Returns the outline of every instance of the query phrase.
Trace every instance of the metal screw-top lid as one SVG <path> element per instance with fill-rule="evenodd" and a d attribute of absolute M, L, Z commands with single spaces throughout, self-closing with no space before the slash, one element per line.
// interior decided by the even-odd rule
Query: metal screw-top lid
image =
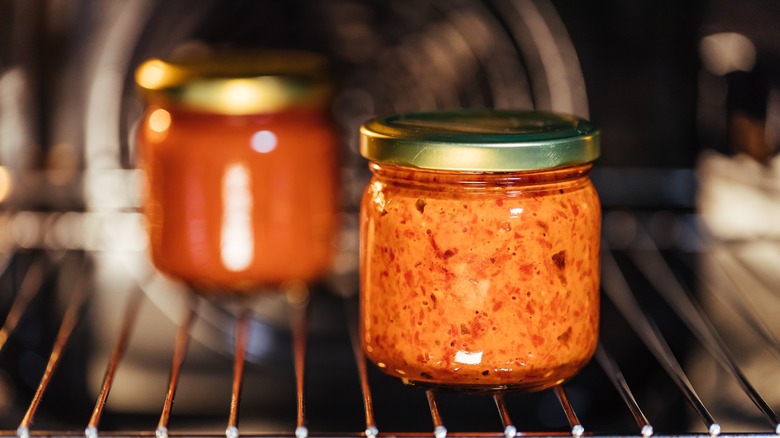
<path fill-rule="evenodd" d="M 152 59 L 141 64 L 136 71 L 135 80 L 141 95 L 148 104 L 170 105 L 189 110 L 234 115 L 276 112 L 291 108 L 324 106 L 329 99 L 332 87 L 326 72 L 327 65 L 324 58 L 313 53 L 294 51 L 266 51 L 254 52 L 213 53 L 170 60 Z"/>
<path fill-rule="evenodd" d="M 593 162 L 600 154 L 600 132 L 590 122 L 574 116 L 555 113 L 513 110 L 457 110 L 403 114 L 369 121 L 361 127 L 360 150 L 365 158 L 378 162 L 425 169 L 482 172 L 494 172 L 547 169 Z"/>

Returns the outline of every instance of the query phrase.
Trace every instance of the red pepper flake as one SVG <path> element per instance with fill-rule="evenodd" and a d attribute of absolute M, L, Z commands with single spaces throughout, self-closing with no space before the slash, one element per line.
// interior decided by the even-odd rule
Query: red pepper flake
<path fill-rule="evenodd" d="M 562 344 L 568 347 L 568 343 L 571 337 L 572 332 L 572 328 L 573 327 L 569 326 L 566 331 L 565 331 L 560 335 L 556 339 Z"/>
<path fill-rule="evenodd" d="M 406 282 L 409 287 L 413 287 L 413 275 L 410 269 L 404 272 L 404 278 Z"/>
<path fill-rule="evenodd" d="M 563 305 L 562 301 L 564 300 L 559 296 L 561 295 L 557 295 L 552 299 L 550 303 L 550 309 L 555 313 L 559 312 Z"/>
<path fill-rule="evenodd" d="M 467 324 L 461 324 L 460 327 L 460 332 L 462 335 L 466 335 L 471 334 L 471 332 L 467 326 L 465 325 Z"/>
<path fill-rule="evenodd" d="M 562 250 L 552 255 L 552 259 L 558 269 L 564 269 L 565 267 L 565 250 Z"/>
<path fill-rule="evenodd" d="M 440 249 L 433 236 L 432 231 L 432 230 L 427 228 L 426 233 L 429 237 L 429 242 L 432 247 L 437 258 L 443 258 L 443 254 Z"/>
<path fill-rule="evenodd" d="M 497 199 L 495 202 L 497 206 L 503 206 L 503 202 L 504 203 L 502 199 Z"/>
<path fill-rule="evenodd" d="M 445 277 L 445 280 L 453 280 L 456 276 L 456 275 L 443 266 L 440 266 L 437 270 L 443 273 Z"/>
<path fill-rule="evenodd" d="M 503 232 L 507 232 L 511 230 L 511 224 L 508 222 L 506 222 L 500 226 L 499 230 Z"/>
<path fill-rule="evenodd" d="M 553 254 L 552 259 L 558 269 L 559 269 L 558 276 L 562 284 L 565 286 L 567 285 L 567 281 L 564 270 L 565 268 L 565 251 L 560 251 L 557 253 Z"/>
<path fill-rule="evenodd" d="M 456 248 L 445 250 L 447 251 L 442 252 L 440 248 L 436 242 L 430 229 L 426 230 L 426 232 L 429 237 L 429 241 L 433 250 L 437 258 L 445 259 L 445 260 L 457 254 L 458 250 Z"/>
<path fill-rule="evenodd" d="M 420 198 L 416 201 L 415 205 L 416 209 L 422 214 L 424 213 L 425 205 L 426 207 L 426 202 L 424 199 Z"/>
<path fill-rule="evenodd" d="M 489 374 L 489 370 L 485 370 L 480 373 L 484 376 L 487 376 Z"/>
<path fill-rule="evenodd" d="M 492 310 L 494 312 L 498 311 L 503 305 L 503 301 L 497 301 L 495 302 L 494 302 Z"/>
<path fill-rule="evenodd" d="M 435 295 L 433 294 L 430 295 L 430 296 L 433 306 L 434 309 L 438 308 L 437 307 L 437 299 Z"/>
<path fill-rule="evenodd" d="M 526 263 L 519 266 L 519 270 L 526 275 L 532 275 L 532 274 L 534 270 L 534 265 L 531 263 Z"/>
<path fill-rule="evenodd" d="M 545 233 L 548 232 L 549 228 L 549 225 L 543 221 L 539 220 L 536 221 L 536 222 L 539 227 L 542 228 Z"/>
<path fill-rule="evenodd" d="M 533 343 L 534 347 L 538 347 L 542 345 L 545 341 L 543 337 L 536 335 L 532 335 L 531 337 L 532 345 Z"/>

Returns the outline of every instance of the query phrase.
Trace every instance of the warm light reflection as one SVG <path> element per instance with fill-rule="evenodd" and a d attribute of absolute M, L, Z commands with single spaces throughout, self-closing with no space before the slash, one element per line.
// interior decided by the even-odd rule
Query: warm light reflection
<path fill-rule="evenodd" d="M 12 218 L 9 225 L 9 230 L 12 237 L 20 248 L 31 248 L 40 246 L 40 241 L 42 226 L 41 227 L 42 218 L 38 215 L 32 212 L 23 211 L 15 214 Z"/>
<path fill-rule="evenodd" d="M 224 266 L 231 271 L 240 271 L 246 269 L 251 263 L 254 257 L 253 233 L 252 224 L 252 213 L 253 201 L 251 189 L 251 175 L 247 166 L 242 163 L 229 165 L 224 174 L 222 186 L 223 212 L 221 234 L 221 259 Z"/>
<path fill-rule="evenodd" d="M 231 112 L 246 112 L 257 105 L 257 101 L 261 98 L 260 94 L 260 90 L 255 83 L 249 80 L 239 79 L 235 79 L 226 82 L 221 91 L 220 96 L 221 100 L 226 108 L 229 108 Z"/>
<path fill-rule="evenodd" d="M 158 60 L 153 60 L 146 63 L 143 67 L 138 70 L 136 77 L 136 82 L 141 86 L 145 88 L 154 89 L 158 88 L 165 78 L 165 66 L 163 62 Z"/>
<path fill-rule="evenodd" d="M 469 352 L 464 350 L 460 350 L 455 354 L 454 361 L 458 363 L 472 365 L 477 365 L 482 362 L 482 358 L 483 352 L 481 351 L 473 352 Z"/>
<path fill-rule="evenodd" d="M 153 143 L 161 143 L 167 138 L 172 124 L 172 115 L 167 110 L 160 108 L 150 108 L 148 115 L 146 118 L 144 131 L 148 140 Z"/>
<path fill-rule="evenodd" d="M 163 109 L 159 108 L 150 113 L 148 125 L 151 130 L 157 133 L 163 133 L 167 131 L 170 127 L 171 123 L 171 116 L 169 112 Z"/>
<path fill-rule="evenodd" d="M 8 171 L 5 167 L 0 166 L 0 203 L 6 200 L 11 192 L 11 180 L 10 175 Z"/>
<path fill-rule="evenodd" d="M 731 32 L 724 32 L 709 35 L 701 39 L 700 44 L 700 53 L 704 66 L 712 73 L 720 76 L 737 71 L 741 71 L 748 72 L 752 70 L 755 64 L 756 56 L 756 49 L 752 41 L 742 34 Z"/>
<path fill-rule="evenodd" d="M 277 136 L 272 132 L 267 130 L 263 130 L 254 133 L 251 138 L 251 145 L 252 149 L 260 153 L 268 153 L 275 150 L 278 142 Z"/>
<path fill-rule="evenodd" d="M 386 203 L 384 191 L 384 184 L 378 181 L 374 181 L 370 186 L 369 190 L 370 198 L 375 207 L 377 211 L 381 212 L 385 211 L 385 205 Z"/>

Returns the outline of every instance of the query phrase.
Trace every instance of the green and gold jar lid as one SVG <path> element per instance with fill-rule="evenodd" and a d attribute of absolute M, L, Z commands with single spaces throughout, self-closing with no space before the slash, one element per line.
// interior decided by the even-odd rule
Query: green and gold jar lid
<path fill-rule="evenodd" d="M 327 73 L 327 64 L 324 58 L 316 54 L 298 51 L 253 51 L 249 52 L 217 52 L 168 60 L 151 58 L 139 66 L 135 74 L 136 83 L 140 94 L 147 104 L 170 105 L 189 110 L 221 114 L 237 115 L 267 113 L 302 107 L 320 107 L 327 103 L 332 92 L 332 85 Z"/>
<path fill-rule="evenodd" d="M 574 116 L 547 112 L 512 110 L 454 110 L 403 114 L 366 122 L 361 128 L 360 151 L 365 158 L 377 162 L 424 169 L 481 172 L 498 172 L 548 169 L 592 162 L 600 155 L 600 132 L 590 122 Z"/>

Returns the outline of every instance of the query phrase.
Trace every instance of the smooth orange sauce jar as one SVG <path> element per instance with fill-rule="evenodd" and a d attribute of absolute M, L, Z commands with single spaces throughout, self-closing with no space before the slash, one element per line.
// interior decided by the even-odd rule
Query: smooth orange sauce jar
<path fill-rule="evenodd" d="M 599 132 L 584 120 L 564 115 L 514 111 L 466 111 L 409 114 L 369 121 L 361 129 L 361 153 L 369 160 L 373 176 L 364 193 L 361 209 L 361 338 L 365 355 L 383 371 L 411 384 L 474 392 L 511 389 L 533 391 L 547 388 L 573 377 L 591 358 L 597 345 L 599 317 L 600 200 L 587 174 L 599 153 Z"/>
<path fill-rule="evenodd" d="M 147 218 L 153 263 L 162 271 L 196 287 L 213 291 L 245 292 L 287 281 L 311 281 L 328 272 L 333 251 L 337 212 L 337 138 L 328 113 L 330 89 L 323 60 L 312 54 L 293 52 L 215 55 L 202 58 L 172 61 L 149 60 L 138 68 L 135 79 L 148 106 L 137 132 L 139 162 L 146 175 L 146 193 L 143 209 Z"/>

